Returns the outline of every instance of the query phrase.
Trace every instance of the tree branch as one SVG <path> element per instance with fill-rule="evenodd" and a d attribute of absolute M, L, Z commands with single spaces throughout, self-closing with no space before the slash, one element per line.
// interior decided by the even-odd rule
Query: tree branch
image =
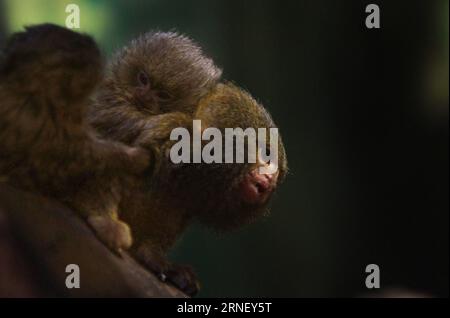
<path fill-rule="evenodd" d="M 17 190 L 0 183 L 0 297 L 149 297 L 187 297 L 181 291 L 160 281 L 155 275 L 147 271 L 126 253 L 114 254 L 97 239 L 91 230 L 76 214 L 57 202 L 32 194 Z M 68 289 L 65 284 L 66 278 L 69 274 L 65 271 L 67 264 L 77 264 L 80 269 L 80 289 Z"/>

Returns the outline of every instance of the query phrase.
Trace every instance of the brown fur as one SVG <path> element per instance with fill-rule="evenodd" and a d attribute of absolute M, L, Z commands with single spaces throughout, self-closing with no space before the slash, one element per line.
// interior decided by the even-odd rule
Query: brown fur
<path fill-rule="evenodd" d="M 220 230 L 232 229 L 251 222 L 267 212 L 267 203 L 253 206 L 240 201 L 238 185 L 246 175 L 257 166 L 248 164 L 172 164 L 167 156 L 173 141 L 169 141 L 170 131 L 178 127 L 192 128 L 192 119 L 201 119 L 205 125 L 222 129 L 226 127 L 259 128 L 276 127 L 267 111 L 246 92 L 231 84 L 219 84 L 220 70 L 201 54 L 201 50 L 187 38 L 170 33 L 149 33 L 131 44 L 117 55 L 117 59 L 112 63 L 110 73 L 100 90 L 90 112 L 90 120 L 94 127 L 100 131 L 103 137 L 125 142 L 130 145 L 140 146 L 151 151 L 155 158 L 152 177 L 132 179 L 129 184 L 128 196 L 123 201 L 122 217 L 132 228 L 135 243 L 132 248 L 134 255 L 150 268 L 191 294 L 195 293 L 198 287 L 195 277 L 189 267 L 170 264 L 166 259 L 165 255 L 190 223 L 196 220 Z M 154 104 L 154 99 L 143 105 L 140 99 L 135 97 L 140 85 L 135 80 L 141 69 L 148 70 L 151 86 L 157 90 L 162 86 L 174 98 L 162 105 Z M 278 185 L 282 180 L 287 170 L 286 157 L 280 137 Z"/>
<path fill-rule="evenodd" d="M 0 173 L 12 185 L 55 198 L 68 204 L 86 217 L 103 241 L 114 249 L 127 248 L 132 244 L 128 226 L 117 220 L 121 179 L 132 173 L 141 173 L 149 164 L 149 156 L 145 150 L 129 147 L 117 142 L 98 139 L 86 122 L 85 117 L 89 97 L 102 77 L 102 60 L 97 46 L 91 38 L 54 25 L 46 24 L 28 28 L 25 31 L 12 35 L 3 51 L 0 69 Z M 117 234 L 111 237 L 111 231 Z"/>
<path fill-rule="evenodd" d="M 170 32 L 150 32 L 140 37 L 118 52 L 110 63 L 110 67 L 104 83 L 98 92 L 96 100 L 91 110 L 95 119 L 94 124 L 96 129 L 104 136 L 130 144 L 148 124 L 147 120 L 150 116 L 178 111 L 193 114 L 199 99 L 210 91 L 219 81 L 222 71 L 214 64 L 212 60 L 204 56 L 200 47 L 187 37 Z M 139 98 L 137 78 L 142 70 L 148 74 L 150 82 L 150 86 L 146 94 L 149 98 Z M 164 126 L 164 120 L 157 125 Z M 165 98 L 158 98 L 162 93 Z"/>
<path fill-rule="evenodd" d="M 86 109 L 89 97 L 102 77 L 101 59 L 97 47 L 91 38 L 51 25 L 41 25 L 13 36 L 4 52 L 0 66 L 0 174 L 13 185 L 50 196 L 68 204 L 82 213 L 104 242 L 115 249 L 127 247 L 132 243 L 128 225 L 118 220 L 119 216 L 132 227 L 134 242 L 131 251 L 145 265 L 189 294 L 194 294 L 199 288 L 194 274 L 189 267 L 172 264 L 167 261 L 166 254 L 190 223 L 197 221 L 219 230 L 229 230 L 251 222 L 268 211 L 268 200 L 257 204 L 249 204 L 242 200 L 240 183 L 258 167 L 254 164 L 172 164 L 168 157 L 168 151 L 174 142 L 169 140 L 170 132 L 176 127 L 185 127 L 191 130 L 193 119 L 202 119 L 203 128 L 216 127 L 222 130 L 226 127 L 259 128 L 276 127 L 267 111 L 246 92 L 230 83 L 220 83 L 221 70 L 208 58 L 204 56 L 200 47 L 188 38 L 174 33 L 153 32 L 144 35 L 119 52 L 112 61 L 109 72 L 96 93 L 90 107 Z M 274 188 L 282 181 L 287 169 L 286 157 L 280 137 L 279 152 L 279 175 Z M 85 121 L 86 110 L 90 123 L 104 139 L 98 139 Z M 140 146 L 152 154 L 151 174 L 143 173 L 149 162 L 148 154 Z"/>

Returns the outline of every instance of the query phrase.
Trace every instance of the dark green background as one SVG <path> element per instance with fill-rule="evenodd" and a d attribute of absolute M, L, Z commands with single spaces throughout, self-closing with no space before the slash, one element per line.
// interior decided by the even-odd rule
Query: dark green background
<path fill-rule="evenodd" d="M 283 135 L 290 166 L 290 174 L 275 197 L 271 217 L 230 235 L 216 235 L 198 227 L 189 230 L 173 252 L 172 258 L 176 261 L 193 264 L 203 284 L 201 296 L 285 296 L 289 297 L 340 296 L 357 296 L 371 294 L 364 286 L 366 264 L 374 263 L 380 265 L 382 290 L 399 287 L 439 296 L 448 296 L 448 1 L 372 1 L 381 7 L 381 30 L 365 29 L 365 1 L 267 1 L 202 0 L 190 1 L 55 1 L 50 0 L 0 1 L 1 9 L 0 27 L 6 34 L 25 24 L 49 21 L 64 25 L 66 3 L 80 3 L 82 30 L 94 34 L 107 55 L 139 34 L 152 29 L 177 30 L 197 40 L 224 70 L 224 76 L 249 90 L 270 110 Z"/>

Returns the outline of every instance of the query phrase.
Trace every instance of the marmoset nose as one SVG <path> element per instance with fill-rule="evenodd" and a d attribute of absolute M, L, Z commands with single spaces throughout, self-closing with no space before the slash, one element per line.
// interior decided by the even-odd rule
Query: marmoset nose
<path fill-rule="evenodd" d="M 278 171 L 272 174 L 263 173 L 259 173 L 259 168 L 255 168 L 247 174 L 241 183 L 240 187 L 242 198 L 245 202 L 254 205 L 262 205 L 266 203 L 275 188 L 278 176 Z"/>

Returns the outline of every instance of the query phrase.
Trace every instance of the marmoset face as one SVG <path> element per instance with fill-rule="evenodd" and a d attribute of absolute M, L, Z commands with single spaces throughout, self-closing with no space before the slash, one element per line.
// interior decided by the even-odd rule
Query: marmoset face
<path fill-rule="evenodd" d="M 111 74 L 110 81 L 134 107 L 148 114 L 157 114 L 175 111 L 181 111 L 192 112 L 199 99 L 204 95 L 217 83 L 221 75 L 221 70 L 215 66 L 212 60 L 204 55 L 200 47 L 189 38 L 175 33 L 154 32 L 146 34 L 133 41 L 119 52 L 111 64 Z"/>

